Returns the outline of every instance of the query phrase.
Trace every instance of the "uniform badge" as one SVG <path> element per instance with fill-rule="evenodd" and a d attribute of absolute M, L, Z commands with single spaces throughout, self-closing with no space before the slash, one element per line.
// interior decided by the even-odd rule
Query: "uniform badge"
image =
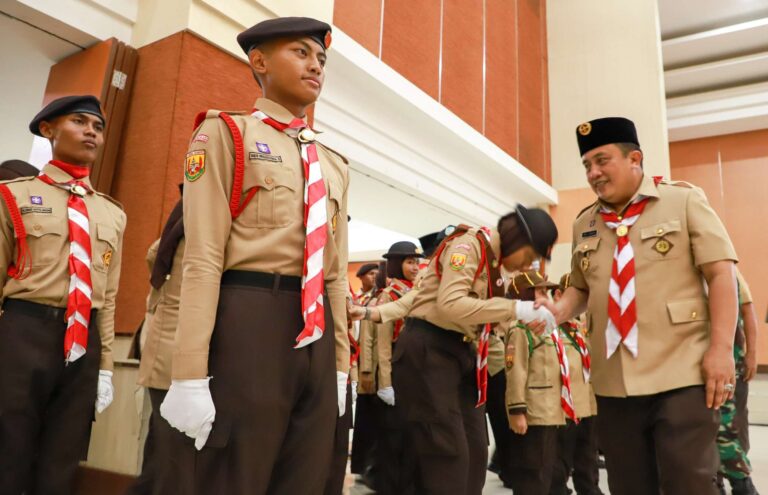
<path fill-rule="evenodd" d="M 31 204 L 36 205 L 43 205 L 43 200 L 41 196 L 31 196 L 30 199 Z"/>
<path fill-rule="evenodd" d="M 591 133 L 592 127 L 591 123 L 587 122 L 580 125 L 579 124 L 578 130 L 579 134 L 583 136 L 587 136 Z"/>
<path fill-rule="evenodd" d="M 102 258 L 105 268 L 109 268 L 111 261 L 113 253 L 111 249 L 109 249 L 103 254 Z"/>
<path fill-rule="evenodd" d="M 595 226 L 596 222 L 596 219 L 595 221 L 594 219 L 589 222 L 589 226 L 590 228 Z"/>
<path fill-rule="evenodd" d="M 465 267 L 467 259 L 467 255 L 462 253 L 452 253 L 449 264 L 451 269 L 457 271 L 461 270 Z"/>
<path fill-rule="evenodd" d="M 583 238 L 595 237 L 597 235 L 597 231 L 595 230 L 590 230 L 592 231 L 583 232 L 581 235 L 582 239 Z"/>
<path fill-rule="evenodd" d="M 654 250 L 661 254 L 665 256 L 671 249 L 673 246 L 673 244 L 665 238 L 663 237 L 658 239 L 654 246 Z"/>
<path fill-rule="evenodd" d="M 256 146 L 257 150 L 261 153 L 267 154 L 271 154 L 271 151 L 267 143 L 256 142 Z"/>
<path fill-rule="evenodd" d="M 515 345 L 511 342 L 506 346 L 505 353 L 505 365 L 508 369 L 513 367 L 514 363 Z"/>
<path fill-rule="evenodd" d="M 589 257 L 586 256 L 582 258 L 580 262 L 580 266 L 583 272 L 587 271 L 590 265 L 590 262 Z"/>
<path fill-rule="evenodd" d="M 338 213 L 336 214 L 334 214 L 331 221 L 332 231 L 335 234 L 337 227 Z"/>
<path fill-rule="evenodd" d="M 197 150 L 187 153 L 185 167 L 185 177 L 189 182 L 193 182 L 200 178 L 205 173 L 205 150 Z"/>
<path fill-rule="evenodd" d="M 499 287 L 502 287 L 504 283 L 504 280 L 502 278 L 498 278 L 496 281 L 496 285 Z"/>
<path fill-rule="evenodd" d="M 198 133 L 192 141 L 193 142 L 198 142 L 207 143 L 209 139 L 209 136 L 205 134 L 201 133 Z"/>
<path fill-rule="evenodd" d="M 462 243 L 455 246 L 455 249 L 463 249 L 469 251 L 471 250 L 471 246 L 470 245 L 465 243 Z"/>

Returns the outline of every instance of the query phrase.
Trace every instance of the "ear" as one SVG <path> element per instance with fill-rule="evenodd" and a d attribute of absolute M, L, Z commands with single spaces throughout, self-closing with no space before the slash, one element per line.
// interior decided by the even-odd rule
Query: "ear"
<path fill-rule="evenodd" d="M 255 74 L 260 75 L 266 74 L 267 68 L 267 60 L 266 53 L 258 48 L 252 48 L 248 54 L 250 64 Z"/>
<path fill-rule="evenodd" d="M 52 139 L 54 132 L 53 127 L 51 123 L 47 121 L 42 121 L 39 125 L 39 130 L 43 137 L 48 139 Z"/>
<path fill-rule="evenodd" d="M 635 165 L 641 166 L 643 158 L 643 154 L 641 150 L 633 150 L 628 155 L 633 164 L 637 164 Z"/>

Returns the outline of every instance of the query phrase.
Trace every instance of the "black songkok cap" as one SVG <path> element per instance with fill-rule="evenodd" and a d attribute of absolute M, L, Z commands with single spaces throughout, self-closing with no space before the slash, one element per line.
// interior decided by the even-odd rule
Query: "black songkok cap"
<path fill-rule="evenodd" d="M 29 129 L 32 134 L 43 137 L 39 130 L 39 126 L 42 121 L 50 121 L 55 118 L 65 115 L 77 113 L 82 113 L 91 114 L 99 117 L 103 124 L 106 124 L 106 120 L 101 110 L 100 102 L 95 96 L 89 95 L 73 95 L 59 98 L 51 102 L 40 111 L 29 124 Z"/>
<path fill-rule="evenodd" d="M 281 38 L 306 36 L 311 38 L 327 50 L 331 43 L 331 26 L 324 22 L 305 17 L 280 17 L 263 21 L 240 33 L 237 37 L 237 42 L 246 54 L 253 48 L 269 40 Z"/>
<path fill-rule="evenodd" d="M 607 144 L 626 143 L 634 143 L 639 147 L 640 145 L 634 123 L 630 120 L 622 117 L 608 117 L 594 120 L 580 124 L 576 129 L 576 134 L 581 157 L 593 149 Z"/>
<path fill-rule="evenodd" d="M 378 263 L 369 263 L 361 266 L 357 272 L 355 277 L 361 277 L 373 270 L 377 270 L 380 268 L 379 267 Z"/>

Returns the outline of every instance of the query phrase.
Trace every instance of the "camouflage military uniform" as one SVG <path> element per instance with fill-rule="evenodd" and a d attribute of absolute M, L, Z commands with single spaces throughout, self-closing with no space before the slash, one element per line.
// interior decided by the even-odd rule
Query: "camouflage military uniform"
<path fill-rule="evenodd" d="M 734 397 L 725 402 L 721 408 L 721 422 L 717 438 L 717 442 L 720 458 L 719 475 L 732 480 L 737 480 L 749 477 L 752 469 L 747 454 L 749 447 L 746 417 L 741 417 L 746 415 L 746 397 L 748 393 L 748 384 L 742 380 L 745 372 L 746 341 L 743 318 L 739 315 L 734 344 L 734 357 L 736 365 L 737 384 Z M 739 307 L 748 301 L 743 301 L 739 290 Z"/>

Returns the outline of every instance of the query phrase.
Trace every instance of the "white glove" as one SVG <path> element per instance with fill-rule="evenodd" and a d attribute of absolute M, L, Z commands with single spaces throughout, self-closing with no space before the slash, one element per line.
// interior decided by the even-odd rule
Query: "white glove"
<path fill-rule="evenodd" d="M 337 378 L 337 389 L 338 405 L 339 417 L 343 416 L 346 410 L 346 395 L 348 378 L 348 374 L 338 371 L 336 372 Z"/>
<path fill-rule="evenodd" d="M 173 380 L 166 396 L 160 408 L 160 414 L 173 427 L 184 433 L 189 437 L 195 439 L 195 446 L 198 451 L 204 447 L 212 428 L 216 413 L 209 387 L 210 376 L 203 379 Z"/>
<path fill-rule="evenodd" d="M 95 405 L 97 413 L 101 413 L 112 403 L 114 396 L 114 390 L 111 378 L 113 375 L 113 371 L 103 370 L 99 370 L 97 389 L 97 396 Z"/>
<path fill-rule="evenodd" d="M 390 386 L 391 387 L 387 387 L 377 390 L 377 396 L 384 402 L 390 406 L 395 406 L 395 393 L 394 388 Z"/>
<path fill-rule="evenodd" d="M 517 319 L 525 323 L 536 320 L 544 321 L 546 325 L 546 332 L 548 333 L 556 329 L 557 327 L 556 321 L 552 313 L 546 307 L 534 308 L 534 301 L 524 301 L 518 300 L 516 303 L 516 311 Z"/>
<path fill-rule="evenodd" d="M 353 403 L 356 402 L 358 395 L 357 391 L 358 383 L 357 381 L 352 381 L 351 384 L 351 391 L 352 399 Z"/>

